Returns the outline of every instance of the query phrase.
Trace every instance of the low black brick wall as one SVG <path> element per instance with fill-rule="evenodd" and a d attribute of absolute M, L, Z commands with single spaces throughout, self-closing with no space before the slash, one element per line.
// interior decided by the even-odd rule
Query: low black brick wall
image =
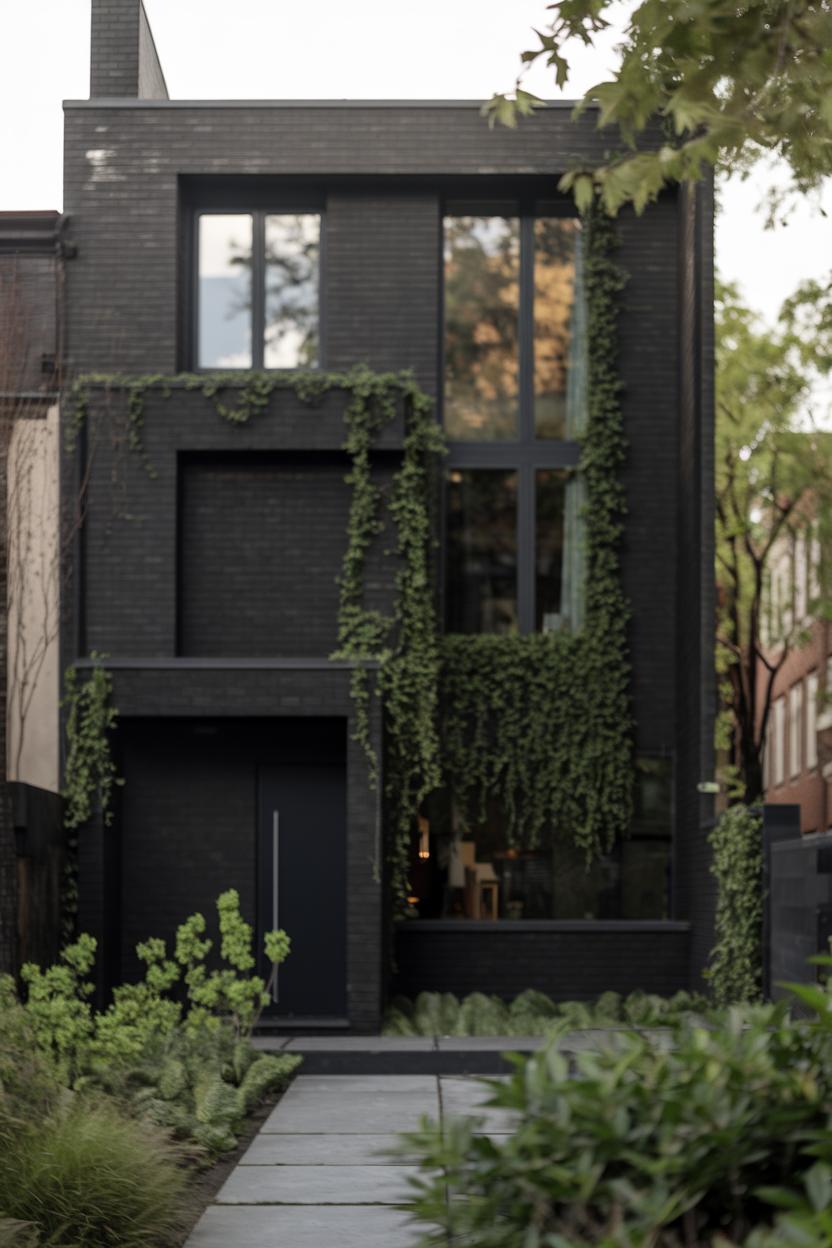
<path fill-rule="evenodd" d="M 689 987 L 687 974 L 690 927 L 683 922 L 610 922 L 568 921 L 536 922 L 417 921 L 399 924 L 396 935 L 396 974 L 392 990 L 411 997 L 422 991 L 452 992 L 459 997 L 477 991 L 509 998 L 528 988 L 545 992 L 557 1000 L 590 999 L 609 989 L 624 994 L 638 989 L 666 996 Z"/>
<path fill-rule="evenodd" d="M 776 1000 L 791 996 L 783 984 L 790 982 L 813 982 L 818 972 L 807 960 L 815 954 L 829 954 L 829 941 L 832 934 L 832 834 L 826 832 L 774 843 L 770 846 L 768 901 L 768 970 L 770 995 Z"/>

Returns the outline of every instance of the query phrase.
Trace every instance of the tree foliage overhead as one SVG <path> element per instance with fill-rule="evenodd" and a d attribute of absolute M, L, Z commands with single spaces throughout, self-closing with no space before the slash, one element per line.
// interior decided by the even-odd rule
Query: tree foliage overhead
<path fill-rule="evenodd" d="M 589 89 L 577 105 L 576 114 L 597 105 L 599 127 L 616 126 L 620 143 L 598 168 L 567 171 L 560 185 L 573 191 L 579 206 L 588 203 L 596 188 L 611 213 L 630 201 L 639 212 L 670 181 L 695 181 L 707 167 L 745 168 L 764 153 L 783 159 L 791 173 L 795 192 L 815 190 L 832 170 L 832 0 L 643 0 L 633 6 L 619 49 L 619 64 L 612 76 Z M 558 88 L 569 83 L 568 41 L 572 40 L 591 48 L 616 19 L 616 0 L 560 0 L 547 7 L 554 17 L 538 35 L 540 45 L 522 53 L 523 68 L 513 96 L 497 95 L 485 106 L 491 120 L 511 125 L 541 102 L 520 86 L 524 70 L 540 59 L 553 68 Z M 665 141 L 640 151 L 645 131 L 658 120 L 664 125 Z"/>
<path fill-rule="evenodd" d="M 729 750 L 745 801 L 755 801 L 762 793 L 762 758 L 775 678 L 790 652 L 808 638 L 808 621 L 829 614 L 829 553 L 832 549 L 832 433 L 815 426 L 810 409 L 813 382 L 829 369 L 830 335 L 808 338 L 800 331 L 809 323 L 832 325 L 832 302 L 829 284 L 807 282 L 785 303 L 778 328 L 769 331 L 742 303 L 734 286 L 722 286 L 717 299 L 716 545 L 719 606 L 718 651 L 725 733 L 721 743 Z M 773 573 L 786 558 L 788 602 L 773 612 L 770 592 Z M 802 569 L 803 587 L 798 586 L 794 568 Z M 804 563 L 795 557 L 802 548 Z"/>

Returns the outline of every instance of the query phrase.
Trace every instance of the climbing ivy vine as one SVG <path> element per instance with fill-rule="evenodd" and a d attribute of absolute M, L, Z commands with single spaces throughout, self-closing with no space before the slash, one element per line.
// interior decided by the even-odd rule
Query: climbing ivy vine
<path fill-rule="evenodd" d="M 714 998 L 719 1005 L 758 1001 L 762 995 L 763 860 L 760 816 L 740 803 L 724 811 L 708 837 L 713 853 L 711 871 L 717 882 L 717 901 L 715 921 L 715 942 L 705 976 L 710 982 Z"/>
<path fill-rule="evenodd" d="M 387 827 L 387 854 L 394 904 L 407 896 L 410 851 L 416 816 L 426 797 L 442 786 L 452 793 L 459 818 L 469 826 L 483 818 L 488 800 L 497 800 L 505 813 L 510 841 L 531 846 L 551 835 L 565 835 L 585 851 L 588 860 L 607 849 L 629 826 L 632 810 L 633 767 L 626 630 L 628 610 L 621 586 L 618 552 L 625 506 L 620 474 L 625 448 L 618 368 L 618 304 L 625 277 L 615 261 L 614 224 L 596 207 L 587 214 L 585 267 L 588 311 L 588 416 L 579 465 L 586 486 L 585 529 L 586 602 L 584 627 L 578 634 L 438 637 L 433 563 L 437 461 L 444 445 L 430 402 L 409 373 L 374 373 L 363 365 L 344 372 L 150 375 L 141 377 L 88 375 L 71 390 L 69 430 L 72 439 L 88 417 L 91 385 L 127 390 L 127 442 L 153 476 L 142 435 L 147 391 L 200 390 L 229 424 L 243 425 L 263 411 L 275 391 L 291 389 L 308 404 L 334 389 L 349 395 L 345 415 L 351 505 L 340 586 L 336 658 L 350 661 L 355 737 L 364 750 L 371 784 L 378 786 L 380 769 L 370 730 L 372 697 L 380 696 L 385 722 L 384 816 Z M 370 547 L 383 535 L 386 519 L 392 520 L 395 592 L 389 613 L 367 605 L 364 573 Z M 381 431 L 404 411 L 403 456 L 392 481 L 384 490 L 372 476 L 372 451 Z M 378 873 L 382 856 L 379 838 L 373 866 Z"/>
<path fill-rule="evenodd" d="M 66 832 L 66 861 L 62 894 L 62 930 L 66 940 L 74 938 L 78 895 L 77 866 L 77 832 L 97 811 L 107 827 L 112 821 L 112 794 L 114 786 L 120 783 L 111 751 L 111 734 L 117 723 L 117 712 L 112 703 L 112 681 L 109 673 L 101 664 L 101 656 L 93 653 L 95 664 L 86 680 L 80 682 L 77 670 L 72 666 L 64 672 L 62 707 L 65 713 L 65 734 L 66 750 L 62 796 L 64 800 L 63 826 Z"/>
<path fill-rule="evenodd" d="M 616 263 L 614 223 L 601 211 L 593 208 L 585 220 L 588 333 L 588 410 L 579 466 L 587 489 L 584 511 L 586 604 L 584 629 L 575 634 L 539 634 L 524 636 L 448 636 L 442 641 L 441 734 L 444 778 L 453 794 L 458 819 L 467 827 L 484 820 L 487 800 L 496 798 L 504 813 L 509 841 L 531 848 L 550 835 L 564 835 L 584 850 L 588 860 L 607 850 L 628 829 L 632 812 L 633 762 L 629 693 L 630 671 L 626 635 L 628 609 L 621 585 L 618 551 L 625 503 L 620 477 L 626 447 L 620 402 L 621 386 L 618 370 L 618 308 L 625 277 Z"/>
<path fill-rule="evenodd" d="M 363 365 L 341 372 L 233 373 L 127 376 L 93 374 L 80 378 L 69 394 L 68 445 L 70 449 L 90 414 L 90 389 L 95 386 L 127 392 L 127 445 L 139 456 L 151 477 L 156 474 L 143 440 L 145 400 L 149 390 L 168 398 L 175 389 L 197 390 L 212 401 L 217 415 L 233 425 L 244 425 L 263 411 L 276 390 L 289 390 L 311 405 L 333 390 L 347 393 L 345 444 L 351 467 L 345 479 L 352 492 L 346 546 L 339 583 L 338 639 L 333 658 L 350 661 L 354 735 L 364 751 L 371 786 L 378 787 L 380 767 L 371 732 L 371 700 L 377 693 L 384 709 L 387 743 L 384 796 L 394 894 L 405 895 L 409 844 L 415 813 L 424 797 L 440 783 L 436 709 L 439 660 L 432 552 L 435 545 L 432 466 L 445 445 L 430 401 L 409 373 L 376 373 Z M 389 613 L 366 605 L 365 570 L 368 551 L 384 530 L 386 513 L 393 522 L 396 563 L 393 602 Z M 401 414 L 404 422 L 402 461 L 385 492 L 372 477 L 372 452 L 381 432 Z M 379 876 L 382 865 L 380 822 L 372 869 Z"/>

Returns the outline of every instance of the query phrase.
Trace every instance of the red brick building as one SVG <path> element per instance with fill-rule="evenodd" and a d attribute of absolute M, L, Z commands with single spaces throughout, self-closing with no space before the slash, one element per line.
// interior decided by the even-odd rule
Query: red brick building
<path fill-rule="evenodd" d="M 805 834 L 824 831 L 832 826 L 832 636 L 832 621 L 811 618 L 810 609 L 820 598 L 815 569 L 819 553 L 813 542 L 812 557 L 807 559 L 805 545 L 799 542 L 784 549 L 771 574 L 770 619 L 770 636 L 791 636 L 796 639 L 775 680 L 767 730 L 764 764 L 765 801 L 801 805 L 801 831 Z M 772 658 L 776 658 L 777 648 L 772 646 Z"/>

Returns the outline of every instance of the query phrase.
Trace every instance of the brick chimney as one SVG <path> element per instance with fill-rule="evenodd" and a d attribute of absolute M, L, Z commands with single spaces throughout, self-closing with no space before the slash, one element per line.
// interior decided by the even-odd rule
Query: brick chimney
<path fill-rule="evenodd" d="M 125 98 L 168 99 L 168 92 L 151 31 L 141 0 L 91 0 L 91 55 L 90 98 Z"/>

